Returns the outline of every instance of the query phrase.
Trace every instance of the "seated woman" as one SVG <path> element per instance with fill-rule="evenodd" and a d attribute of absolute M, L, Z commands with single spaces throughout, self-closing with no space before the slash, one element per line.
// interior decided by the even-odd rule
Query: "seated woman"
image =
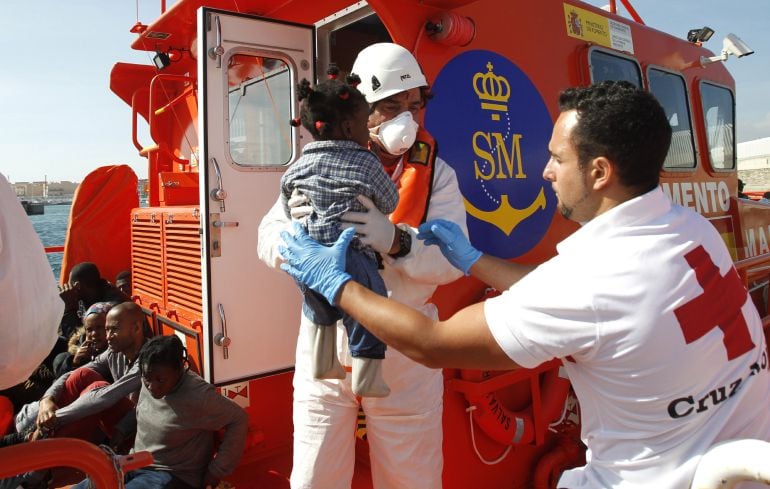
<path fill-rule="evenodd" d="M 137 360 L 142 378 L 142 385 L 136 410 L 136 436 L 133 451 L 148 451 L 153 455 L 154 463 L 147 467 L 129 472 L 125 477 L 126 489 L 183 488 L 195 488 L 216 487 L 221 479 L 235 469 L 243 450 L 248 427 L 246 412 L 232 401 L 220 395 L 213 386 L 188 369 L 186 350 L 177 336 L 158 336 L 148 341 L 143 347 Z M 215 436 L 220 429 L 224 429 L 224 439 L 215 449 Z M 74 487 L 78 489 L 88 489 L 90 480 L 86 479 Z"/>
<path fill-rule="evenodd" d="M 107 340 L 105 326 L 107 313 L 115 303 L 105 302 L 97 302 L 90 306 L 86 311 L 83 317 L 83 326 L 77 329 L 69 339 L 67 351 L 59 353 L 53 361 L 54 374 L 57 378 L 65 373 L 87 364 L 107 348 Z"/>

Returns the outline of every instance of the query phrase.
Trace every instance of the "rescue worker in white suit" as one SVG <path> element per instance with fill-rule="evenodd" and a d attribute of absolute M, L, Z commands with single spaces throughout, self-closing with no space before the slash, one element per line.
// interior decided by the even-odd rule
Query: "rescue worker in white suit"
<path fill-rule="evenodd" d="M 356 421 L 360 405 L 365 413 L 374 487 L 380 489 L 440 489 L 443 468 L 442 438 L 443 378 L 441 370 L 424 367 L 393 349 L 387 350 L 383 365 L 383 378 L 392 390 L 388 397 L 357 399 L 351 389 L 349 374 L 343 379 L 315 379 L 311 362 L 315 327 L 303 316 L 299 333 L 294 379 L 294 445 L 291 487 L 295 489 L 345 489 L 350 488 L 354 470 Z M 443 256 L 437 246 L 428 246 L 416 239 L 417 227 L 426 220 L 440 218 L 455 222 L 467 236 L 464 209 L 454 170 L 436 155 L 436 145 L 432 138 L 414 122 L 429 96 L 426 80 L 417 62 L 408 50 L 396 44 L 378 43 L 359 52 L 351 71 L 363 81 L 358 87 L 370 105 L 369 125 L 371 137 L 370 149 L 380 158 L 384 168 L 398 186 L 400 198 L 397 209 L 389 217 L 382 214 L 365 198 L 360 199 L 369 212 L 345 214 L 344 218 L 364 242 L 382 255 L 384 268 L 381 273 L 391 298 L 421 311 L 429 317 L 437 318 L 436 308 L 429 301 L 437 286 L 453 281 L 462 275 Z M 260 224 L 258 250 L 260 259 L 276 268 L 282 261 L 277 248 L 282 244 L 280 232 L 292 229 L 279 199 Z M 336 340 L 339 359 L 345 367 L 352 365 L 344 329 L 340 322 Z M 292 216 L 297 217 L 303 214 L 301 204 Z"/>

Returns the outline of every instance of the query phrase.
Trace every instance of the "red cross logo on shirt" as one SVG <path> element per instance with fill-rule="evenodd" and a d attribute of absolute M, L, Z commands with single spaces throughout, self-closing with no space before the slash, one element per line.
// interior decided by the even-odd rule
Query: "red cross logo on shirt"
<path fill-rule="evenodd" d="M 685 254 L 685 259 L 694 271 L 698 282 L 704 290 L 703 294 L 677 308 L 674 312 L 680 324 L 687 344 L 694 342 L 715 328 L 720 328 L 723 333 L 723 341 L 729 361 L 751 350 L 755 346 L 751 338 L 749 330 L 741 309 L 747 300 L 747 292 L 735 268 L 731 267 L 725 276 L 721 276 L 718 268 L 702 245 Z"/>

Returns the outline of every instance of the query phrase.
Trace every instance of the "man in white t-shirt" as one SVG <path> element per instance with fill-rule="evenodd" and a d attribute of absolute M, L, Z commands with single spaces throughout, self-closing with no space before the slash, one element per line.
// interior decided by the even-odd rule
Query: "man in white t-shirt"
<path fill-rule="evenodd" d="M 452 264 L 503 292 L 500 296 L 466 308 L 445 321 L 433 321 L 404 306 L 375 295 L 346 277 L 339 260 L 351 236 L 344 234 L 334 247 L 323 249 L 303 235 L 284 236 L 288 272 L 352 315 L 390 346 L 429 366 L 490 369 L 530 368 L 557 357 L 562 360 L 581 405 L 582 438 L 588 448 L 586 466 L 566 472 L 558 482 L 561 489 L 627 488 L 686 489 L 702 453 L 719 441 L 737 438 L 770 439 L 770 378 L 766 346 L 761 321 L 717 230 L 700 215 L 672 203 L 661 191 L 658 180 L 672 134 L 664 112 L 653 96 L 624 82 L 607 82 L 586 88 L 565 90 L 559 98 L 561 112 L 548 147 L 551 156 L 542 176 L 553 185 L 561 214 L 584 225 L 558 245 L 556 257 L 535 268 L 501 260 L 476 251 L 453 224 L 439 220 L 423 224 L 419 237 L 439 246 Z"/>

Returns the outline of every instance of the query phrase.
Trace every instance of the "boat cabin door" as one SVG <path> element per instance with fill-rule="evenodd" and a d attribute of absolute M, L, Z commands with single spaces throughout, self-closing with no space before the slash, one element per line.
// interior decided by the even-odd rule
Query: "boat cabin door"
<path fill-rule="evenodd" d="M 198 12 L 198 51 L 200 167 L 202 213 L 205 220 L 202 239 L 204 340 L 203 351 L 205 379 L 215 384 L 230 383 L 288 369 L 293 366 L 297 331 L 300 317 L 300 294 L 289 276 L 262 263 L 257 257 L 257 230 L 261 219 L 278 199 L 280 179 L 286 167 L 300 155 L 301 141 L 309 141 L 309 134 L 301 139 L 298 130 L 290 126 L 290 120 L 299 114 L 293 87 L 303 78 L 314 80 L 314 27 L 268 20 L 202 7 Z"/>

